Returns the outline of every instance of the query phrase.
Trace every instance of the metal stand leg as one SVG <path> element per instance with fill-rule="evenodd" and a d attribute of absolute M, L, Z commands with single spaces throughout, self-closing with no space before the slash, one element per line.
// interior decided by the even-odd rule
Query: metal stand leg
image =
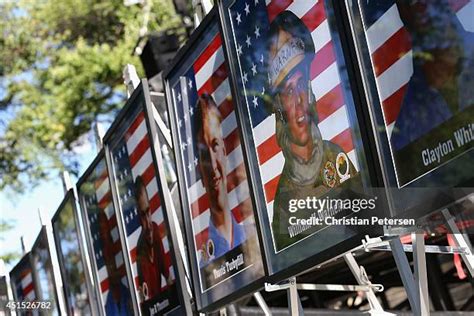
<path fill-rule="evenodd" d="M 255 292 L 253 295 L 258 304 L 264 313 L 265 316 L 271 316 L 272 314 L 268 306 L 260 293 L 261 292 Z"/>
<path fill-rule="evenodd" d="M 412 310 L 415 315 L 419 315 L 421 314 L 419 302 L 419 291 L 416 286 L 415 280 L 412 273 L 408 260 L 404 251 L 403 247 L 399 238 L 396 238 L 389 241 L 393 255 L 408 298 Z"/>
<path fill-rule="evenodd" d="M 296 284 L 296 277 L 289 278 L 287 282 L 276 284 L 265 283 L 265 291 L 270 292 L 281 290 L 287 290 L 289 306 L 289 313 L 293 316 L 298 315 L 303 315 L 303 309 L 297 291 L 298 289 L 312 291 L 363 291 L 367 293 L 367 298 L 369 302 L 371 309 L 369 313 L 372 315 L 395 315 L 384 311 L 375 294 L 375 291 L 379 292 L 383 291 L 383 286 L 380 284 L 372 284 L 368 278 L 363 267 L 359 266 L 350 252 L 342 255 L 358 283 L 358 285 L 322 284 Z"/>
<path fill-rule="evenodd" d="M 448 228 L 452 233 L 457 246 L 464 248 L 465 252 L 460 254 L 468 270 L 472 277 L 474 277 L 474 256 L 472 248 L 470 242 L 467 237 L 460 232 L 454 220 L 454 217 L 450 214 L 449 210 L 445 209 L 442 212 L 447 221 Z"/>
<path fill-rule="evenodd" d="M 299 298 L 297 290 L 296 277 L 293 277 L 288 280 L 289 282 L 289 286 L 287 290 L 289 306 L 290 315 L 293 316 L 297 316 L 304 315 L 303 310 L 300 299 Z"/>
<path fill-rule="evenodd" d="M 430 314 L 430 306 L 428 292 L 427 274 L 426 267 L 426 258 L 424 238 L 424 233 L 419 231 L 417 233 L 413 233 L 412 237 L 414 249 L 414 263 L 415 275 L 414 279 L 418 288 L 418 294 L 420 306 L 420 315 L 425 316 Z"/>
<path fill-rule="evenodd" d="M 359 266 L 351 252 L 344 255 L 344 259 L 350 269 L 356 280 L 359 285 L 371 285 L 371 283 L 368 279 L 367 275 L 363 267 Z M 373 290 L 370 286 L 366 292 L 366 296 L 370 306 L 371 310 L 371 314 L 386 314 L 384 315 L 390 314 L 384 311 Z"/>
<path fill-rule="evenodd" d="M 297 292 L 298 288 L 296 282 L 296 277 L 292 277 L 285 282 L 279 284 L 275 284 L 265 283 L 265 291 L 270 292 L 282 290 L 286 290 L 288 299 L 289 313 L 292 316 L 297 316 L 304 315 L 302 306 Z"/>

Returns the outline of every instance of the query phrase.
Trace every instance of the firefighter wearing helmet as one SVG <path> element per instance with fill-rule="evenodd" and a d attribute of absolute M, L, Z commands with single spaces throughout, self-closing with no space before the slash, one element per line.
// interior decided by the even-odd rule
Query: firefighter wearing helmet
<path fill-rule="evenodd" d="M 283 170 L 279 180 L 274 202 L 274 213 L 272 225 L 276 249 L 280 250 L 302 238 L 315 229 L 292 226 L 289 220 L 290 216 L 308 216 L 312 213 L 301 210 L 295 213 L 290 213 L 290 200 L 321 196 L 351 177 L 355 176 L 357 172 L 347 155 L 339 146 L 329 141 L 323 140 L 318 125 L 318 117 L 316 111 L 316 101 L 312 91 L 310 75 L 310 66 L 315 54 L 313 41 L 309 31 L 299 18 L 289 11 L 284 11 L 272 21 L 269 32 L 268 45 L 269 56 L 268 61 L 268 80 L 272 102 L 269 110 L 275 113 L 277 141 L 282 150 L 285 160 Z"/>

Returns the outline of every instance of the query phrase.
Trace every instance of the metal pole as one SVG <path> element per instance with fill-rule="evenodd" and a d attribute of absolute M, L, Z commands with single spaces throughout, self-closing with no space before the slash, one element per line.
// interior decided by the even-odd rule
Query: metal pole
<path fill-rule="evenodd" d="M 128 247 L 127 236 L 125 230 L 125 221 L 121 213 L 122 209 L 121 203 L 118 194 L 118 188 L 114 174 L 112 154 L 108 145 L 104 145 L 104 154 L 109 175 L 110 186 L 110 190 L 112 194 L 112 202 L 116 209 L 116 218 L 119 223 L 119 234 L 122 245 L 125 245 L 123 253 L 129 260 L 125 260 L 125 268 L 128 276 L 130 276 L 129 281 L 133 308 L 136 315 L 141 315 L 140 302 L 133 278 L 130 253 Z M 127 97 L 128 99 L 139 84 L 140 81 L 137 74 L 136 69 L 133 65 L 127 64 L 123 70 L 123 77 L 125 86 L 127 90 Z"/>
<path fill-rule="evenodd" d="M 189 286 L 186 281 L 186 272 L 185 263 L 187 260 L 185 256 L 184 243 L 180 238 L 183 234 L 181 233 L 179 223 L 175 214 L 174 204 L 172 198 L 166 179 L 163 160 L 161 153 L 160 142 L 158 136 L 158 132 L 151 113 L 155 107 L 151 102 L 145 102 L 148 124 L 150 128 L 150 133 L 152 137 L 152 141 L 155 155 L 156 164 L 155 164 L 158 180 L 161 184 L 161 187 L 164 199 L 162 202 L 164 203 L 170 231 L 170 235 L 175 251 L 176 264 L 174 268 L 177 270 L 179 276 L 183 278 L 181 281 L 178 279 L 184 301 L 183 312 L 187 314 L 191 313 L 191 307 L 189 303 L 191 300 L 191 293 L 187 291 Z M 146 79 L 143 82 L 145 97 L 148 93 L 148 85 Z M 146 100 L 151 101 L 147 97 Z"/>
<path fill-rule="evenodd" d="M 427 274 L 431 275 L 428 280 L 429 288 L 438 289 L 429 292 L 434 309 L 438 311 L 446 311 L 455 310 L 452 298 L 446 283 L 443 282 L 443 277 L 438 258 L 437 254 L 427 254 L 426 261 L 427 259 Z"/>
<path fill-rule="evenodd" d="M 348 253 L 344 255 L 344 259 L 346 263 L 349 267 L 356 280 L 359 285 L 369 285 L 370 283 L 366 275 L 365 270 L 361 269 L 361 268 L 357 263 L 352 253 Z M 372 310 L 379 311 L 383 311 L 383 309 L 371 287 L 366 293 L 367 299 Z"/>
<path fill-rule="evenodd" d="M 158 126 L 165 140 L 170 148 L 173 148 L 170 131 L 166 125 L 163 121 L 158 111 L 154 106 L 152 110 L 153 111 L 153 115 L 154 119 Z"/>
<path fill-rule="evenodd" d="M 94 137 L 95 139 L 97 152 L 100 152 L 101 148 L 102 150 L 103 144 L 102 139 L 104 135 L 102 128 L 100 127 L 98 122 L 96 121 L 95 121 L 92 126 Z"/>
<path fill-rule="evenodd" d="M 139 76 L 138 78 L 137 72 L 135 66 L 131 65 L 132 64 L 128 64 L 124 67 L 123 72 L 123 76 L 125 86 L 126 84 L 127 92 L 127 97 L 129 98 L 137 86 L 139 85 L 140 81 Z"/>
<path fill-rule="evenodd" d="M 418 296 L 419 294 L 418 290 L 416 287 L 415 281 L 407 258 L 400 240 L 398 237 L 389 241 L 392 250 L 392 254 L 395 260 L 397 267 L 399 273 L 407 295 L 412 310 L 415 315 L 420 315 L 420 308 L 418 304 L 419 300 Z"/>
<path fill-rule="evenodd" d="M 264 313 L 265 316 L 271 316 L 272 314 L 269 308 L 260 292 L 255 292 L 253 295 L 258 304 Z"/>
<path fill-rule="evenodd" d="M 51 262 L 53 273 L 54 285 L 56 289 L 57 298 L 59 307 L 59 315 L 66 314 L 67 309 L 66 304 L 66 300 L 64 296 L 64 285 L 62 279 L 58 258 L 58 256 L 54 241 L 54 236 L 51 221 L 45 221 L 47 240 L 48 248 L 50 252 Z"/>
<path fill-rule="evenodd" d="M 69 171 L 63 171 L 62 174 L 62 181 L 64 193 L 66 195 L 69 190 L 73 188 L 69 173 L 67 172 Z"/>
<path fill-rule="evenodd" d="M 298 295 L 296 281 L 296 277 L 292 277 L 288 279 L 289 285 L 287 292 L 289 307 L 289 311 L 291 316 L 297 316 L 304 315 L 302 307 L 301 302 Z"/>
<path fill-rule="evenodd" d="M 38 209 L 38 214 L 40 222 L 41 227 L 42 226 L 45 226 L 47 224 L 47 220 L 46 220 L 47 218 L 44 213 L 44 212 L 39 206 Z"/>
<path fill-rule="evenodd" d="M 412 238 L 414 247 L 414 260 L 415 276 L 415 280 L 418 290 L 419 303 L 421 316 L 426 316 L 430 315 L 430 306 L 428 292 L 428 287 L 426 265 L 426 258 L 424 236 L 424 231 L 418 231 L 412 234 Z"/>
<path fill-rule="evenodd" d="M 453 233 L 454 241 L 458 247 L 462 247 L 466 249 L 466 253 L 461 253 L 461 256 L 468 270 L 472 277 L 474 277 L 474 256 L 472 248 L 469 241 L 467 237 L 461 233 L 456 224 L 453 217 L 450 213 L 448 209 L 442 210 L 442 212 L 447 221 L 448 229 Z"/>
<path fill-rule="evenodd" d="M 0 258 L 0 276 L 2 276 L 5 278 L 6 292 L 6 300 L 9 301 L 13 301 L 14 299 L 13 292 L 11 286 L 9 274 L 6 269 L 5 263 L 2 258 L 1 260 Z M 4 315 L 9 315 L 16 316 L 16 314 L 15 310 L 11 309 L 10 310 L 6 310 L 6 314 Z"/>
<path fill-rule="evenodd" d="M 213 5 L 210 0 L 192 0 L 192 4 L 194 11 L 194 20 L 195 28 L 197 28 L 204 18 L 211 10 L 213 6 Z"/>
<path fill-rule="evenodd" d="M 25 244 L 27 244 L 25 239 L 23 235 L 22 237 L 21 235 L 20 240 L 22 252 L 22 255 L 26 254 L 27 245 Z"/>

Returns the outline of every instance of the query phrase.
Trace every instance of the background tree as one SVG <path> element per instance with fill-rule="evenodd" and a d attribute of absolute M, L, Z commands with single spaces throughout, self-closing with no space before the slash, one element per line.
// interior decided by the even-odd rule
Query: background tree
<path fill-rule="evenodd" d="M 20 192 L 51 175 L 51 170 L 67 170 L 77 173 L 78 163 L 74 158 L 73 149 L 80 143 L 82 135 L 90 130 L 92 122 L 112 116 L 124 104 L 125 92 L 122 81 L 122 70 L 127 62 L 139 66 L 141 61 L 131 54 L 139 38 L 139 31 L 143 26 L 143 5 L 124 6 L 123 0 L 47 0 L 39 1 L 21 0 L 0 2 L 0 114 L 0 190 L 7 187 Z M 155 31 L 180 25 L 180 21 L 174 10 L 171 0 L 148 0 L 151 7 L 148 30 Z M 144 73 L 138 68 L 139 74 Z"/>
<path fill-rule="evenodd" d="M 15 223 L 11 221 L 7 221 L 3 219 L 1 220 L 0 221 L 0 241 L 4 241 L 4 234 L 8 231 L 14 228 L 13 224 Z M 19 258 L 21 254 L 14 252 L 2 252 L 2 255 L 0 255 L 0 259 L 2 259 L 6 264 L 10 263 L 14 260 Z"/>

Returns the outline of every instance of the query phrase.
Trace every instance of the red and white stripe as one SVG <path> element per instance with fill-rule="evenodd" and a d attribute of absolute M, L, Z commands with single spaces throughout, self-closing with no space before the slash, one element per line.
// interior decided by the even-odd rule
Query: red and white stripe
<path fill-rule="evenodd" d="M 133 179 L 140 175 L 145 183 L 150 203 L 150 209 L 152 213 L 152 221 L 158 225 L 161 238 L 163 243 L 165 255 L 165 263 L 168 267 L 170 275 L 174 281 L 175 276 L 170 253 L 166 227 L 164 221 L 158 189 L 156 176 L 156 172 L 154 167 L 144 113 L 142 111 L 134 121 L 125 134 L 126 144 L 132 170 Z M 141 227 L 138 227 L 132 234 L 127 237 L 132 265 L 132 272 L 135 278 L 135 283 L 138 289 L 137 249 L 137 244 L 141 231 Z M 162 274 L 162 290 L 168 286 Z"/>
<path fill-rule="evenodd" d="M 342 85 L 338 70 L 333 43 L 324 7 L 324 1 L 290 0 L 280 0 L 270 1 L 266 0 L 267 9 L 270 22 L 285 10 L 291 11 L 302 20 L 311 33 L 315 48 L 315 55 L 310 70 L 311 86 L 316 98 L 316 109 L 319 119 L 318 126 L 324 140 L 328 140 L 340 146 L 348 155 L 357 170 L 360 170 L 355 152 L 347 107 L 345 103 Z M 267 205 L 267 211 L 271 221 L 273 216 L 273 204 L 278 182 L 285 160 L 276 139 L 275 130 L 275 116 L 272 115 L 253 128 L 253 133 L 261 170 L 261 174 Z"/>
<path fill-rule="evenodd" d="M 34 288 L 34 286 L 32 276 L 32 271 L 29 269 L 25 269 L 21 275 L 21 281 L 20 279 L 21 284 L 21 288 L 23 293 L 24 300 L 27 301 L 32 301 L 36 299 Z"/>
<path fill-rule="evenodd" d="M 113 244 L 111 245 L 113 253 L 115 257 L 115 266 L 119 270 L 122 277 L 122 282 L 127 285 L 126 274 L 126 270 L 124 264 L 117 222 L 113 206 L 111 193 L 108 178 L 108 174 L 107 169 L 104 169 L 102 173 L 95 182 L 96 194 L 96 199 L 100 210 L 103 210 L 108 220 L 108 227 L 111 227 L 110 232 Z M 109 283 L 107 270 L 105 264 L 98 272 L 99 279 L 102 298 L 102 302 L 105 304 L 109 289 Z"/>
<path fill-rule="evenodd" d="M 390 138 L 397 117 L 410 79 L 413 74 L 413 65 L 411 43 L 410 37 L 401 20 L 398 9 L 396 4 L 393 4 L 377 21 L 366 30 L 366 35 L 377 87 L 379 98 L 381 100 L 384 119 L 389 139 Z"/>
<path fill-rule="evenodd" d="M 366 35 L 378 92 L 379 99 L 381 100 L 384 119 L 389 139 L 390 140 L 394 125 L 399 113 L 408 84 L 413 73 L 413 58 L 411 41 L 410 36 L 403 24 L 396 4 L 394 3 L 374 24 L 367 28 Z M 471 0 L 451 0 L 450 3 L 452 8 L 456 13 L 459 20 L 466 30 L 472 32 L 474 31 L 474 2 Z"/>
<path fill-rule="evenodd" d="M 212 95 L 219 109 L 223 120 L 221 125 L 227 157 L 227 188 L 230 208 L 235 218 L 238 223 L 249 222 L 253 220 L 250 212 L 243 212 L 243 205 L 250 202 L 250 198 L 248 188 L 248 184 L 245 175 L 245 169 L 236 118 L 233 105 L 228 77 L 228 70 L 226 65 L 220 35 L 221 34 L 217 34 L 208 46 L 197 59 L 193 66 L 195 75 L 196 87 L 198 95 L 205 93 Z M 201 249 L 202 245 L 206 243 L 208 238 L 208 230 L 210 214 L 208 196 L 200 179 L 188 188 L 188 198 L 191 204 L 191 209 L 193 221 L 193 228 L 195 239 L 196 249 Z"/>

